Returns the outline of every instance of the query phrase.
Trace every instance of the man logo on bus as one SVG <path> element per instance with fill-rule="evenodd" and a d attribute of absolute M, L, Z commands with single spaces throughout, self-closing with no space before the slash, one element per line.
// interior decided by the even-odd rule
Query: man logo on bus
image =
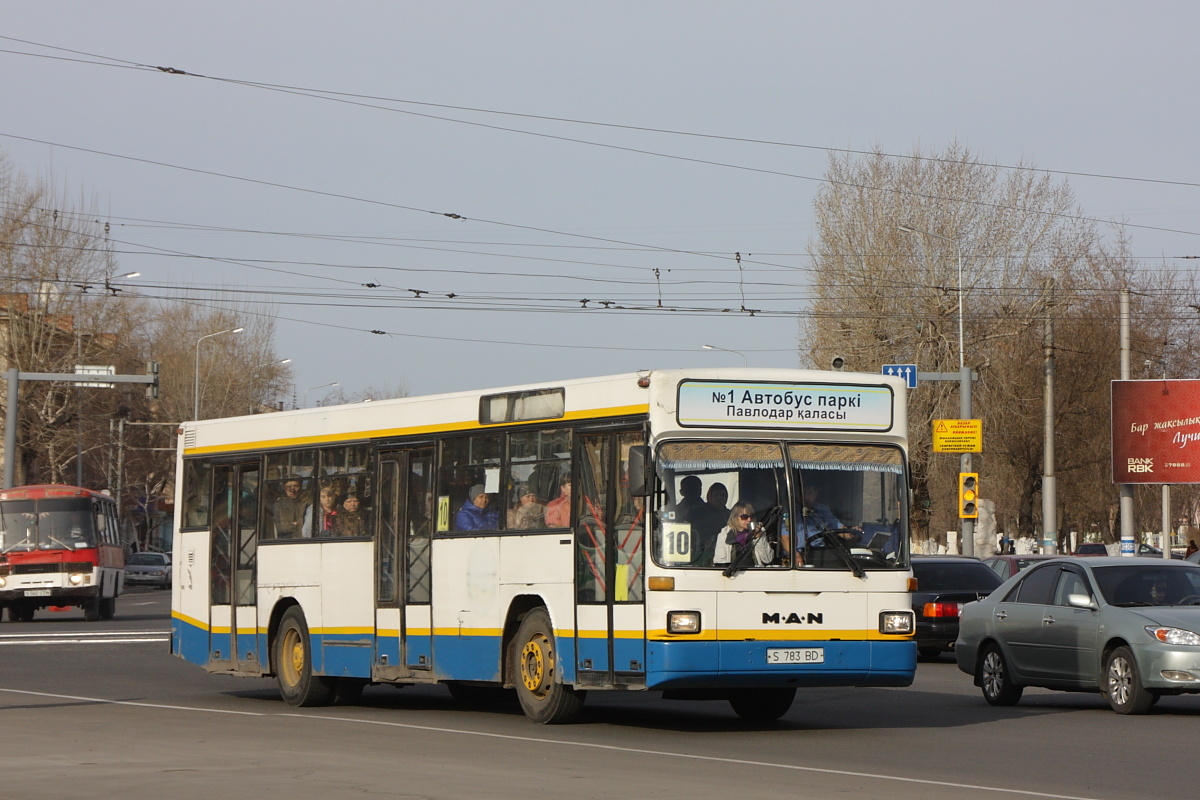
<path fill-rule="evenodd" d="M 784 618 L 781 613 L 770 613 L 764 612 L 762 615 L 762 624 L 823 624 L 823 613 L 809 613 L 804 617 L 797 613 L 791 612 Z"/>

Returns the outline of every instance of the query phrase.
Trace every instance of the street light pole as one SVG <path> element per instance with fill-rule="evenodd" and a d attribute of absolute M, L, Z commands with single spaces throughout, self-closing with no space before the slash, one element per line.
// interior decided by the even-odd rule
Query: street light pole
<path fill-rule="evenodd" d="M 303 407 L 307 409 L 307 398 L 309 392 L 316 389 L 333 387 L 340 386 L 340 382 L 333 382 L 318 386 L 312 387 L 306 390 L 304 394 L 304 403 Z"/>
<path fill-rule="evenodd" d="M 249 373 L 252 379 L 258 371 L 267 367 L 271 367 L 285 365 L 292 362 L 292 358 L 286 358 L 284 359 L 262 363 L 252 368 Z M 255 413 L 254 409 L 254 405 L 252 402 L 250 409 L 251 414 Z"/>
<path fill-rule="evenodd" d="M 962 286 L 963 266 L 962 251 L 958 239 L 927 231 L 917 229 L 905 224 L 900 224 L 899 229 L 905 232 L 937 238 L 949 242 L 954 246 L 957 259 L 958 281 L 958 343 L 960 395 L 960 419 L 972 419 L 971 370 L 965 366 L 963 310 L 963 291 Z M 962 553 L 968 556 L 974 556 L 974 519 L 961 519 Z M 961 453 L 960 458 L 960 473 L 972 472 L 972 458 L 970 453 Z"/>
<path fill-rule="evenodd" d="M 748 368 L 748 362 L 745 355 L 740 351 L 725 348 L 708 344 L 702 345 L 702 349 L 720 351 L 736 354 L 742 358 L 744 366 Z"/>
<path fill-rule="evenodd" d="M 200 384 L 199 380 L 200 358 L 200 344 L 206 339 L 225 334 L 236 334 L 244 331 L 244 327 L 237 327 L 223 330 L 201 336 L 197 341 L 195 349 L 196 353 L 195 360 L 194 395 L 194 419 L 199 419 L 200 399 Z"/>

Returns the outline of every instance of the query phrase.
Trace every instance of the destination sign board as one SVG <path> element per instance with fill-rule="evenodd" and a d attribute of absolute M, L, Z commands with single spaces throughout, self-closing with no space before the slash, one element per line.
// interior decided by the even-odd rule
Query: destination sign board
<path fill-rule="evenodd" d="M 805 383 L 686 380 L 680 382 L 678 391 L 677 420 L 682 427 L 778 428 L 812 430 L 889 431 L 894 423 L 893 407 L 894 395 L 891 387 L 883 384 Z"/>

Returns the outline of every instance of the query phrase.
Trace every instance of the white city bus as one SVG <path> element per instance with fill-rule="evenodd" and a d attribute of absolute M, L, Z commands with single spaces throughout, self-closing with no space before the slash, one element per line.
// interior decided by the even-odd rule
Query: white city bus
<path fill-rule="evenodd" d="M 352 702 L 367 684 L 445 684 L 458 699 L 476 699 L 514 688 L 525 713 L 537 723 L 571 720 L 588 690 L 656 690 L 675 698 L 725 699 L 745 719 L 773 719 L 788 711 L 798 688 L 821 686 L 902 686 L 911 684 L 916 666 L 909 557 L 905 392 L 903 381 L 877 375 L 788 370 L 669 370 L 186 423 L 179 443 L 172 652 L 212 672 L 276 677 L 282 697 L 294 706 Z"/>

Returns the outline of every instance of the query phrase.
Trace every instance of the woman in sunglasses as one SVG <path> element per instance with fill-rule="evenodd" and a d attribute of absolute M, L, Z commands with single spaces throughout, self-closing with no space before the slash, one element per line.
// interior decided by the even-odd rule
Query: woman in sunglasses
<path fill-rule="evenodd" d="M 714 566 L 726 566 L 736 559 L 744 567 L 769 565 L 774 557 L 773 548 L 764 535 L 765 529 L 761 526 L 754 523 L 754 509 L 750 503 L 740 502 L 733 506 L 727 525 L 718 535 L 713 560 Z"/>

